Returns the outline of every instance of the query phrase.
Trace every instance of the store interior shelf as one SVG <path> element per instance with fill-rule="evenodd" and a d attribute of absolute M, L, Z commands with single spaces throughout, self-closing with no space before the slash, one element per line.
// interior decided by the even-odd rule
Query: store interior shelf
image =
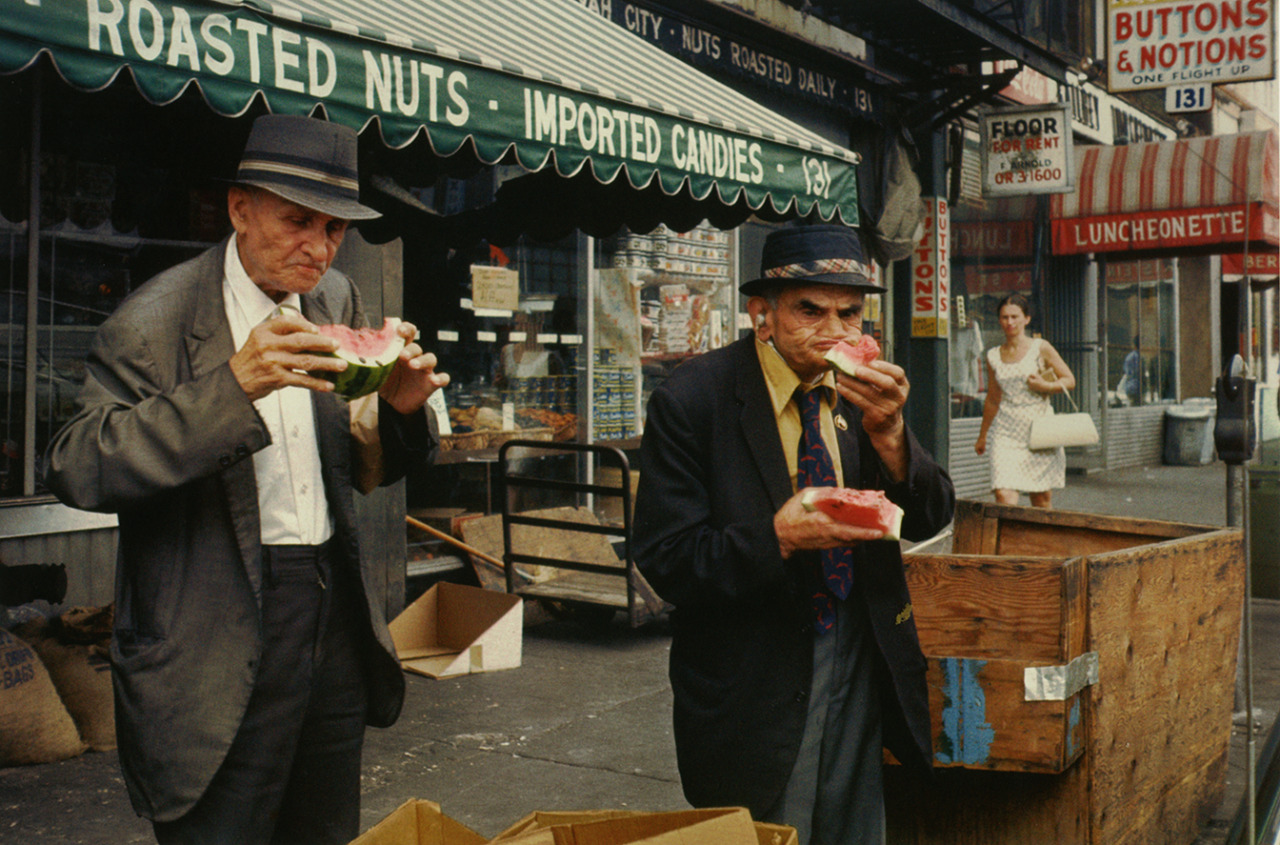
<path fill-rule="evenodd" d="M 653 362 L 662 362 L 681 361 L 702 354 L 701 352 L 684 352 L 680 353 L 648 353 L 642 354 L 640 359 L 642 363 Z"/>

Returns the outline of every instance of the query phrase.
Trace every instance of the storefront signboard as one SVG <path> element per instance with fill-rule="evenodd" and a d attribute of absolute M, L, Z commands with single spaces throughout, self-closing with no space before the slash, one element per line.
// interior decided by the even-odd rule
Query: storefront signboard
<path fill-rule="evenodd" d="M 1275 0 L 1108 0 L 1107 31 L 1108 70 L 1107 83 L 1110 91 L 1119 92 L 1161 88 L 1192 83 L 1234 83 L 1275 77 Z"/>
<path fill-rule="evenodd" d="M 967 265 L 964 270 L 965 289 L 969 296 L 1004 296 L 1011 293 L 1021 293 L 1029 296 L 1032 291 L 1032 278 L 1030 269 L 1026 265 L 1014 266 Z"/>
<path fill-rule="evenodd" d="M 1073 188 L 1072 147 L 1071 123 L 1067 104 L 1052 104 L 979 110 L 979 120 L 981 133 L 983 196 L 990 197 L 1066 192 Z"/>
<path fill-rule="evenodd" d="M 1222 272 L 1224 276 L 1236 276 L 1247 275 L 1262 278 L 1268 278 L 1280 276 L 1280 253 L 1274 247 L 1266 250 L 1251 251 L 1246 255 L 1239 253 L 1228 253 L 1222 257 Z"/>
<path fill-rule="evenodd" d="M 1053 253 L 1058 255 L 1139 250 L 1171 250 L 1195 247 L 1225 247 L 1245 241 L 1265 241 L 1276 243 L 1280 235 L 1280 224 L 1275 209 L 1262 203 L 1252 203 L 1203 208 L 1147 211 L 1052 220 Z"/>
<path fill-rule="evenodd" d="M 924 233 L 912 254 L 910 262 L 912 284 L 911 309 L 912 321 L 911 336 L 923 338 L 944 338 L 949 336 L 950 282 L 950 217 L 947 199 L 938 197 L 925 197 Z"/>
<path fill-rule="evenodd" d="M 872 120 L 878 120 L 883 109 L 880 95 L 810 61 L 802 60 L 770 46 L 765 46 L 734 33 L 677 15 L 669 7 L 649 2 L 613 2 L 609 0 L 575 0 L 584 8 L 626 29 L 666 51 L 694 65 L 749 80 L 794 96 Z M 868 59 L 865 40 L 844 32 L 855 61 Z"/>
<path fill-rule="evenodd" d="M 1033 221 L 1029 219 L 1017 220 L 989 220 L 962 222 L 953 221 L 953 246 L 957 255 L 966 258 L 986 256 L 998 256 L 1004 258 L 1018 256 L 1029 256 L 1033 254 Z"/>
<path fill-rule="evenodd" d="M 486 165 L 513 159 L 528 172 L 554 167 L 564 177 L 586 172 L 607 185 L 623 174 L 633 187 L 659 186 L 668 196 L 686 192 L 692 198 L 804 216 L 811 213 L 857 226 L 856 157 L 664 54 L 656 55 L 617 28 L 565 3 L 512 3 L 474 8 L 460 0 L 438 0 L 426 6 L 395 0 L 357 3 L 321 0 L 294 7 L 288 0 L 228 4 L 214 0 L 89 0 L 83 3 L 9 2 L 0 21 L 0 74 L 23 70 L 47 52 L 63 78 L 81 90 L 99 90 L 127 72 L 149 102 L 172 103 L 194 84 L 215 113 L 241 116 L 261 97 L 274 113 L 309 114 L 318 109 L 330 120 L 380 135 L 387 145 L 398 148 L 426 140 L 434 154 L 445 157 L 470 149 Z M 573 64 L 570 78 L 516 64 L 522 60 L 555 62 L 507 31 L 496 59 L 486 51 L 500 48 L 494 27 L 546 28 L 545 18 L 563 16 L 599 49 L 590 64 Z M 482 15 L 489 30 L 454 26 L 455 18 Z M 387 29 L 410 21 L 421 25 L 399 32 Z M 372 18 L 383 26 L 358 23 Z"/>
<path fill-rule="evenodd" d="M 1030 67 L 1022 66 L 1021 70 L 1016 74 L 1007 86 L 1000 91 L 1000 95 L 1011 102 L 1022 104 L 1049 104 L 1058 102 L 1059 82 Z M 1013 59 L 982 63 L 982 74 L 991 75 L 1019 66 L 1019 62 Z"/>

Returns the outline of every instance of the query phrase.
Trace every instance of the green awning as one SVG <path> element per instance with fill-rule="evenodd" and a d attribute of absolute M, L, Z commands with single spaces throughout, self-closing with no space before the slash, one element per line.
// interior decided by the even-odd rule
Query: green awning
<path fill-rule="evenodd" d="M 274 113 L 307 114 L 321 108 L 328 118 L 363 131 L 377 131 L 388 146 L 402 149 L 424 135 L 435 155 L 447 157 L 466 150 L 488 165 L 511 155 L 528 171 L 554 170 L 566 178 L 588 173 L 600 184 L 614 184 L 621 174 L 634 189 L 660 186 L 662 193 L 749 207 L 770 217 L 816 216 L 857 226 L 856 155 L 759 105 L 569 0 L 300 0 L 272 3 L 255 0 L 172 2 L 165 0 L 9 0 L 0 21 L 0 74 L 22 71 L 47 52 L 63 79 L 80 90 L 98 90 L 129 72 L 143 95 L 157 105 L 173 101 L 194 84 L 216 113 L 239 116 L 261 95 Z"/>

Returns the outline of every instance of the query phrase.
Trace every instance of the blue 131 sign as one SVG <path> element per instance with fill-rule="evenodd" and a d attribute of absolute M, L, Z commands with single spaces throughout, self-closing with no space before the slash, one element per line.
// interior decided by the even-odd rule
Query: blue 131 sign
<path fill-rule="evenodd" d="M 1196 83 L 1169 87 L 1165 89 L 1165 112 L 1170 113 L 1181 113 L 1209 111 L 1213 101 L 1211 83 Z"/>

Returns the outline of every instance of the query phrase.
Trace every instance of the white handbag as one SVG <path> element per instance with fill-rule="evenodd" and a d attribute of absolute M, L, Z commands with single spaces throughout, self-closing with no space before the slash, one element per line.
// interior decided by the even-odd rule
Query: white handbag
<path fill-rule="evenodd" d="M 1053 413 L 1034 419 L 1028 436 L 1028 448 L 1032 450 L 1044 450 L 1062 447 L 1093 445 L 1099 441 L 1099 435 L 1091 415 L 1079 411 L 1070 393 L 1064 386 L 1063 391 L 1074 409 L 1072 413 L 1057 414 Z"/>

